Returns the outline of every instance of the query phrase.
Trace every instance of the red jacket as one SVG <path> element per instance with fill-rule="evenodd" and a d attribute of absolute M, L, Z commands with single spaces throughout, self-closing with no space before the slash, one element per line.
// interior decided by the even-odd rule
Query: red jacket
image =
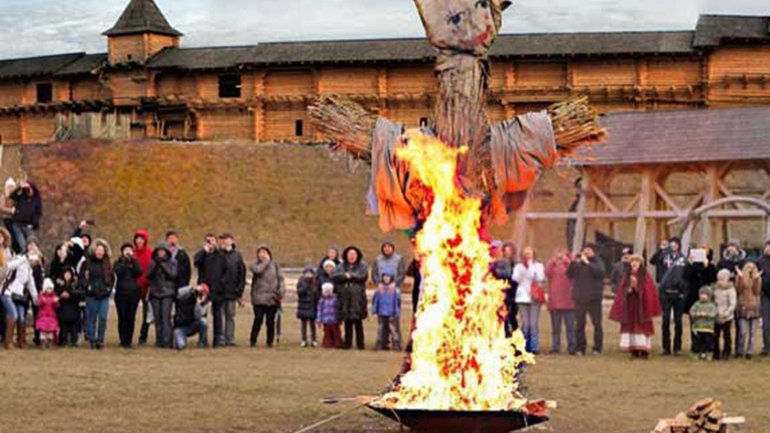
<path fill-rule="evenodd" d="M 142 229 L 135 231 L 134 240 L 138 237 L 144 238 L 145 244 L 142 248 L 138 248 L 134 241 L 134 250 L 135 256 L 141 267 L 142 273 L 138 280 L 138 284 L 140 288 L 141 295 L 143 299 L 147 297 L 149 289 L 150 283 L 147 277 L 149 266 L 152 260 L 152 248 L 149 247 L 149 235 L 147 230 Z"/>
<path fill-rule="evenodd" d="M 549 310 L 573 310 L 575 307 L 572 294 L 573 290 L 573 281 L 567 277 L 567 270 L 572 260 L 572 256 L 568 253 L 564 253 L 560 260 L 558 254 L 550 259 L 546 265 L 545 273 L 548 281 L 549 296 L 548 305 Z"/>
<path fill-rule="evenodd" d="M 636 320 L 641 324 L 651 323 L 655 317 L 661 316 L 662 312 L 659 297 L 658 290 L 652 278 L 643 267 L 636 273 L 629 271 L 626 273 L 618 286 L 614 303 L 609 316 L 611 320 L 624 324 L 629 324 Z M 637 307 L 640 311 L 629 311 L 627 303 L 627 295 L 629 290 L 631 290 L 631 276 L 637 277 L 637 285 L 635 289 L 639 294 L 639 301 Z"/>

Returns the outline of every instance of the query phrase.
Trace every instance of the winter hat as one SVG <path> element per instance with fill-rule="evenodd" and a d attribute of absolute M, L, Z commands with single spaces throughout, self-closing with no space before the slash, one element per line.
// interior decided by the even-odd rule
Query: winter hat
<path fill-rule="evenodd" d="M 315 268 L 314 268 L 311 266 L 306 266 L 303 270 L 303 271 L 302 275 L 304 276 L 308 274 L 312 275 L 310 276 L 315 276 L 316 272 Z"/>
<path fill-rule="evenodd" d="M 12 178 L 10 177 L 6 179 L 4 186 L 7 189 L 16 188 L 17 184 L 15 180 Z"/>
<path fill-rule="evenodd" d="M 699 291 L 699 295 L 707 294 L 709 297 L 710 299 L 713 295 L 713 292 L 711 288 L 708 286 L 702 286 Z"/>
<path fill-rule="evenodd" d="M 491 248 L 500 249 L 503 247 L 503 242 L 500 240 L 493 240 L 490 245 Z"/>
<path fill-rule="evenodd" d="M 53 281 L 49 278 L 45 278 L 42 285 L 43 292 L 50 292 L 54 290 L 54 285 Z"/>
<path fill-rule="evenodd" d="M 125 243 L 121 245 L 120 250 L 119 250 L 122 255 L 123 253 L 126 248 L 129 248 L 133 249 L 134 247 L 134 245 L 130 243 Z"/>
<path fill-rule="evenodd" d="M 328 282 L 323 284 L 322 284 L 321 288 L 322 290 L 322 294 L 327 297 L 332 295 L 334 290 L 334 286 L 332 283 Z"/>
<path fill-rule="evenodd" d="M 205 298 L 209 298 L 208 297 L 210 293 L 210 289 L 209 287 L 206 283 L 202 283 L 198 285 L 198 291 L 202 294 L 203 294 Z"/>
<path fill-rule="evenodd" d="M 721 269 L 717 274 L 717 281 L 723 281 L 727 280 L 728 281 L 730 280 L 732 276 L 731 272 L 727 269 Z"/>
<path fill-rule="evenodd" d="M 336 268 L 337 265 L 336 264 L 333 260 L 329 259 L 328 259 L 324 261 L 322 266 L 324 269 L 328 266 L 333 267 L 331 268 Z"/>
<path fill-rule="evenodd" d="M 392 281 L 395 275 L 391 267 L 385 267 L 381 273 L 381 277 L 387 276 L 391 277 L 391 279 Z"/>

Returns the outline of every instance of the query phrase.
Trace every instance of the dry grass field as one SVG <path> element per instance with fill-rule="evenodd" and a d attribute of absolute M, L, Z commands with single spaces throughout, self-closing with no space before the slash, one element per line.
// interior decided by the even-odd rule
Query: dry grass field
<path fill-rule="evenodd" d="M 220 350 L 191 350 L 181 353 L 144 348 L 126 352 L 116 347 L 116 327 L 113 319 L 108 330 L 109 346 L 103 353 L 83 349 L 35 350 L 0 352 L 0 394 L 3 398 L 1 431 L 10 433 L 77 432 L 87 433 L 118 432 L 144 433 L 157 432 L 291 432 L 352 407 L 350 402 L 328 407 L 319 402 L 323 397 L 371 394 L 383 389 L 400 364 L 401 356 L 394 353 L 301 349 L 293 311 L 285 311 L 283 340 L 276 350 L 246 348 L 251 315 L 249 307 L 238 311 L 237 336 L 240 347 Z M 616 351 L 617 332 L 615 324 L 608 324 L 607 338 L 609 349 L 603 357 L 540 356 L 528 375 L 531 397 L 558 400 L 559 406 L 546 430 L 563 433 L 648 433 L 660 417 L 671 416 L 706 395 L 721 398 L 729 412 L 747 416 L 750 422 L 745 431 L 762 433 L 770 426 L 769 398 L 770 360 L 734 361 L 727 363 L 700 363 L 686 357 L 634 362 Z M 398 426 L 362 408 L 335 423 L 321 428 L 321 432 L 357 433 L 398 431 Z M 367 321 L 367 342 L 373 346 L 374 321 Z M 543 317 L 544 344 L 550 343 L 548 325 Z"/>

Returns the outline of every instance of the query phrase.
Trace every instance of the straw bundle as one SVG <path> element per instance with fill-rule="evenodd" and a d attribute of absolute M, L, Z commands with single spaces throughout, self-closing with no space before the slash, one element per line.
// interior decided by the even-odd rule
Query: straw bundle
<path fill-rule="evenodd" d="M 567 155 L 580 147 L 605 141 L 607 137 L 606 130 L 599 124 L 597 111 L 589 103 L 588 96 L 577 96 L 552 105 L 547 109 L 552 122 L 556 142 L 562 155 Z"/>
<path fill-rule="evenodd" d="M 319 132 L 331 142 L 333 150 L 345 150 L 356 158 L 369 162 L 371 161 L 371 145 L 372 133 L 377 119 L 363 107 L 349 99 L 341 97 L 321 96 L 308 109 L 311 120 Z"/>

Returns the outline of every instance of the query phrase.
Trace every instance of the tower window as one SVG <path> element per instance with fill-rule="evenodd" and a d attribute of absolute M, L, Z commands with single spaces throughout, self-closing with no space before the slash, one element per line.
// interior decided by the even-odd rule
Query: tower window
<path fill-rule="evenodd" d="M 219 98 L 241 98 L 241 83 L 242 85 L 241 75 L 237 74 L 224 74 L 219 76 Z"/>
<path fill-rule="evenodd" d="M 295 136 L 300 137 L 304 136 L 304 124 L 303 120 L 296 120 L 295 123 Z"/>
<path fill-rule="evenodd" d="M 52 101 L 53 93 L 52 83 L 37 83 L 37 103 L 46 103 Z"/>

